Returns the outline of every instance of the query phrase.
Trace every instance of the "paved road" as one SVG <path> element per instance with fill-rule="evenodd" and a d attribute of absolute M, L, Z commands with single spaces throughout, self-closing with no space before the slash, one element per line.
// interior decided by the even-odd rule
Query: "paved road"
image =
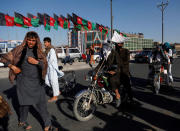
<path fill-rule="evenodd" d="M 127 104 L 120 107 L 122 108 L 116 109 L 113 105 L 109 104 L 102 106 L 98 106 L 97 113 L 96 111 L 95 116 L 92 120 L 85 122 L 80 122 L 75 119 L 72 111 L 73 101 L 73 93 L 65 96 L 60 96 L 60 99 L 55 103 L 48 103 L 48 109 L 53 119 L 55 124 L 60 127 L 60 131 L 62 130 L 67 131 L 105 131 L 103 130 L 110 131 L 112 130 L 119 131 L 117 130 L 128 131 L 132 130 L 135 131 L 147 130 L 145 131 L 158 130 L 179 131 L 180 127 L 179 122 L 180 124 L 180 68 L 179 70 L 180 59 L 177 59 L 174 64 L 173 69 L 174 83 L 172 89 L 167 88 L 163 87 L 161 90 L 159 95 L 154 95 L 151 90 L 151 86 L 147 84 L 147 78 L 148 66 L 145 64 L 139 64 L 131 63 L 130 67 L 133 78 L 132 77 L 133 89 L 135 98 L 135 102 L 133 105 Z M 8 72 L 4 71 L 3 78 L 0 78 L 0 91 L 4 93 L 2 94 L 9 99 L 7 99 L 11 106 L 13 113 L 10 117 L 9 124 L 9 131 L 19 131 L 17 126 L 17 122 L 18 118 L 16 113 L 18 109 L 15 92 L 15 88 L 12 88 L 12 85 L 9 84 L 7 77 L 6 78 L 4 74 Z M 82 66 L 84 66 L 82 70 L 76 70 L 77 88 L 84 88 L 87 86 L 87 82 L 83 80 L 83 76 L 89 69 L 88 65 L 77 63 L 76 67 L 70 66 L 74 69 L 78 69 Z M 33 131 L 38 131 L 42 130 L 42 126 L 38 123 L 42 121 L 39 118 L 38 113 L 32 108 L 28 118 L 29 122 L 33 125 Z M 49 98 L 47 95 L 47 99 Z"/>

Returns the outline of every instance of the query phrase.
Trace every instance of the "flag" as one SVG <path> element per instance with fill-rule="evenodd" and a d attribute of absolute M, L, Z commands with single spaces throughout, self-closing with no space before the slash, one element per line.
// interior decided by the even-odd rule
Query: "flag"
<path fill-rule="evenodd" d="M 54 16 L 55 21 L 54 25 L 54 29 L 58 30 L 59 20 L 58 22 L 58 17 L 55 13 Z"/>
<path fill-rule="evenodd" d="M 50 17 L 50 26 L 54 26 L 55 20 L 54 18 Z"/>
<path fill-rule="evenodd" d="M 108 27 L 103 27 L 102 31 L 102 35 L 103 34 L 107 35 L 108 33 Z"/>
<path fill-rule="evenodd" d="M 96 24 L 96 29 L 100 31 L 101 33 L 103 29 L 103 26 L 98 24 Z"/>
<path fill-rule="evenodd" d="M 14 20 L 16 26 L 22 27 L 24 23 L 23 22 L 23 15 L 20 14 L 16 12 L 14 12 L 15 17 Z"/>
<path fill-rule="evenodd" d="M 82 29 L 82 25 L 78 24 L 76 25 L 75 26 L 76 30 L 81 30 Z"/>
<path fill-rule="evenodd" d="M 68 25 L 69 24 L 62 19 L 64 18 L 59 17 L 58 19 L 59 23 L 59 27 L 60 26 L 65 29 L 67 29 Z"/>
<path fill-rule="evenodd" d="M 88 30 L 88 21 L 84 19 L 82 19 L 82 24 L 84 29 L 87 30 Z"/>
<path fill-rule="evenodd" d="M 59 18 L 55 13 L 54 16 L 55 21 L 59 22 L 58 21 L 58 17 Z"/>
<path fill-rule="evenodd" d="M 96 30 L 96 24 L 94 23 L 92 23 L 92 30 Z"/>
<path fill-rule="evenodd" d="M 88 22 L 88 26 L 87 26 L 89 30 L 92 30 L 92 24 L 89 20 Z"/>
<path fill-rule="evenodd" d="M 32 19 L 31 20 L 31 23 L 33 27 L 38 27 L 39 25 L 39 21 L 38 17 L 35 16 L 29 13 L 27 14 L 28 18 Z"/>
<path fill-rule="evenodd" d="M 32 26 L 31 22 L 31 18 L 25 17 L 23 17 L 23 19 L 24 25 L 28 26 Z"/>
<path fill-rule="evenodd" d="M 50 16 L 48 14 L 44 14 L 44 26 L 46 31 L 50 31 Z"/>
<path fill-rule="evenodd" d="M 82 26 L 82 18 L 73 13 L 73 22 L 76 24 L 81 24 Z"/>
<path fill-rule="evenodd" d="M 73 23 L 73 19 L 71 15 L 69 14 L 67 14 L 67 18 L 70 22 L 70 19 Z"/>
<path fill-rule="evenodd" d="M 54 24 L 54 29 L 58 30 L 58 22 L 56 20 Z"/>
<path fill-rule="evenodd" d="M 70 21 L 62 15 L 59 16 L 64 20 L 64 23 L 68 25 L 67 26 L 67 28 L 70 28 Z M 67 22 L 68 23 L 66 23 L 66 22 Z M 65 26 L 66 26 L 66 25 L 65 25 Z"/>
<path fill-rule="evenodd" d="M 39 25 L 44 25 L 44 15 L 39 13 L 37 13 L 37 17 L 38 16 L 37 18 L 39 19 Z"/>
<path fill-rule="evenodd" d="M 0 26 L 6 26 L 5 14 L 1 13 L 0 14 Z"/>
<path fill-rule="evenodd" d="M 27 17 L 30 18 L 37 19 L 37 17 L 29 13 L 27 13 Z"/>
<path fill-rule="evenodd" d="M 68 21 L 64 16 L 60 15 L 59 19 L 58 17 L 59 24 L 61 27 L 65 29 L 69 28 L 69 24 Z"/>
<path fill-rule="evenodd" d="M 15 12 L 14 11 L 15 16 L 14 21 L 15 25 L 20 27 L 29 28 L 27 27 L 31 25 L 31 24 L 29 20 L 30 19 L 28 19 L 19 13 Z"/>
<path fill-rule="evenodd" d="M 7 26 L 14 26 L 14 17 L 8 16 L 10 15 L 5 15 L 6 25 Z"/>

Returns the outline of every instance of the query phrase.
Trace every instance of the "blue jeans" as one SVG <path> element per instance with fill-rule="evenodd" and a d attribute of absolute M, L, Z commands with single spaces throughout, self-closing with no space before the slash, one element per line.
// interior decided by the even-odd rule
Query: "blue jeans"
<path fill-rule="evenodd" d="M 64 60 L 64 64 L 65 64 L 70 61 L 70 56 L 66 56 Z"/>

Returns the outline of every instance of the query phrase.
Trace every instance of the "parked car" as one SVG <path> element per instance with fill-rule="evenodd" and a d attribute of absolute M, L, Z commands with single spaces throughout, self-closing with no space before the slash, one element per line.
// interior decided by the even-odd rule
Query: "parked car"
<path fill-rule="evenodd" d="M 69 51 L 70 58 L 74 59 L 74 61 L 79 61 L 81 59 L 82 55 L 82 54 L 79 49 L 80 48 L 71 48 L 70 46 Z M 65 58 L 66 54 L 66 48 L 62 47 L 57 47 L 56 50 L 58 58 L 62 60 L 63 59 Z"/>
<path fill-rule="evenodd" d="M 135 55 L 135 62 L 142 63 L 148 63 L 149 61 L 150 56 L 152 55 L 152 51 L 150 50 L 145 50 Z"/>

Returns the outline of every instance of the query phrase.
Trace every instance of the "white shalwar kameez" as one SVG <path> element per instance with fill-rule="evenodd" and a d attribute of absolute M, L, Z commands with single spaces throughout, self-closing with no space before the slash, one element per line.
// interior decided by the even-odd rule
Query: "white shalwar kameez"
<path fill-rule="evenodd" d="M 59 88 L 58 77 L 62 77 L 64 74 L 63 72 L 58 69 L 57 57 L 54 49 L 52 48 L 51 48 L 46 58 L 48 63 L 47 73 L 45 79 L 45 83 L 50 87 L 52 87 L 53 91 L 53 96 L 58 96 L 59 94 Z"/>

